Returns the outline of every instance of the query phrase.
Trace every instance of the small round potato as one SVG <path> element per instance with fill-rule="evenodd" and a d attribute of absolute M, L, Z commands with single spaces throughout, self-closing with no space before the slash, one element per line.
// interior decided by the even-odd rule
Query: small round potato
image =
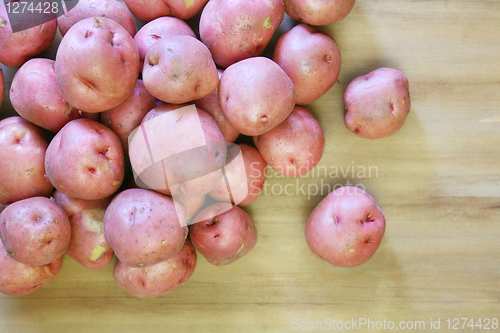
<path fill-rule="evenodd" d="M 285 0 L 286 13 L 293 19 L 305 23 L 316 26 L 328 25 L 339 21 L 345 18 L 350 12 L 354 6 L 356 0 Z"/>
<path fill-rule="evenodd" d="M 363 138 L 376 139 L 390 136 L 397 132 L 403 125 L 410 110 L 411 104 L 408 80 L 404 74 L 396 69 L 388 68 L 381 68 L 353 80 L 347 87 L 344 95 L 345 109 L 345 115 L 344 119 L 346 127 L 352 132 Z"/>
<path fill-rule="evenodd" d="M 257 137 L 254 137 L 254 142 L 257 148 L 264 159 L 273 169 L 283 175 L 290 177 L 298 177 L 308 172 L 315 167 L 322 157 L 325 145 L 325 141 L 323 129 L 321 125 L 306 108 L 297 105 L 285 121 L 269 131 Z"/>
<path fill-rule="evenodd" d="M 361 188 L 349 186 L 345 186 L 335 190 L 322 200 L 311 214 L 308 220 L 305 233 L 307 242 L 314 255 L 336 266 L 345 267 L 354 267 L 362 264 L 371 258 L 381 243 L 385 230 L 385 217 L 373 198 Z"/>
<path fill-rule="evenodd" d="M 144 22 L 149 22 L 155 19 L 165 16 L 173 16 L 185 20 L 193 17 L 204 7 L 208 0 L 124 0 L 125 3 L 135 17 Z"/>
<path fill-rule="evenodd" d="M 6 207 L 0 215 L 0 237 L 5 249 L 10 256 L 17 261 L 28 265 L 37 266 L 47 265 L 61 257 L 65 252 L 69 244 L 71 233 L 71 229 L 69 220 L 66 214 L 59 206 L 49 199 L 45 197 L 34 197 L 18 201 Z"/>
<path fill-rule="evenodd" d="M 295 91 L 293 83 L 286 73 L 273 61 L 264 57 L 255 57 L 240 61 L 230 66 L 223 72 L 220 82 L 218 94 L 220 107 L 231 126 L 241 133 L 250 136 L 259 135 L 268 131 L 284 121 L 292 111 L 295 105 Z"/>
<path fill-rule="evenodd" d="M 124 155 L 119 138 L 106 126 L 88 119 L 76 119 L 65 125 L 54 137 L 47 148 L 45 160 L 45 168 L 48 178 L 56 189 L 69 196 L 89 200 L 101 199 L 111 195 L 118 190 L 124 178 Z"/>

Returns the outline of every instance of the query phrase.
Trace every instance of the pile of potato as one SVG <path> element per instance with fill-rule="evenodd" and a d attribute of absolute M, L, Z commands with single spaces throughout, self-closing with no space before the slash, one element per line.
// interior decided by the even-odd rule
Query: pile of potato
<path fill-rule="evenodd" d="M 341 52 L 334 39 L 312 26 L 331 24 L 346 17 L 354 5 L 354 0 L 250 0 L 125 0 L 126 6 L 115 0 L 80 0 L 72 10 L 52 21 L 18 33 L 12 33 L 4 3 L 0 3 L 0 63 L 19 68 L 10 88 L 10 102 L 20 116 L 0 120 L 0 245 L 0 292 L 12 295 L 25 295 L 50 282 L 61 269 L 64 252 L 89 269 L 101 269 L 117 257 L 113 276 L 121 288 L 133 296 L 144 298 L 164 295 L 183 284 L 193 273 L 199 252 L 213 265 L 228 265 L 251 251 L 257 241 L 257 231 L 251 218 L 241 207 L 249 205 L 261 194 L 268 165 L 283 175 L 296 178 L 312 170 L 322 158 L 325 142 L 322 126 L 304 106 L 325 94 L 336 83 L 341 67 Z M 313 254 L 337 266 L 357 266 L 368 260 L 380 245 L 385 229 L 385 218 L 374 200 L 360 189 L 347 187 L 331 192 L 312 213 L 306 229 L 306 239 Z M 352 81 L 345 93 L 345 125 L 360 137 L 377 138 L 393 135 L 402 125 L 411 107 L 407 78 L 398 70 L 382 68 Z M 279 37 L 271 59 L 261 55 L 286 14 L 301 22 Z M 58 27 L 62 37 L 55 59 L 35 58 L 52 44 Z M 202 12 L 195 31 L 184 21 Z M 241 136 L 251 136 L 255 145 L 233 144 Z M 147 23 L 137 32 L 133 16 Z M 4 95 L 4 78 L 0 69 L 0 101 Z"/>

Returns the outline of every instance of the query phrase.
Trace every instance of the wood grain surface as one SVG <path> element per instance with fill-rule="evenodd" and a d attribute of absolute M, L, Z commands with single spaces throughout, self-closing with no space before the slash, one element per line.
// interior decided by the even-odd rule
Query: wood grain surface
<path fill-rule="evenodd" d="M 448 331 L 448 319 L 459 318 L 500 320 L 500 1 L 437 0 L 433 1 L 403 0 L 396 1 L 358 0 L 352 12 L 344 21 L 320 28 L 335 37 L 342 51 L 342 68 L 338 82 L 328 93 L 308 107 L 324 127 L 326 142 L 324 156 L 315 171 L 299 178 L 281 178 L 271 170 L 263 195 L 246 209 L 255 222 L 259 235 L 257 246 L 245 257 L 225 267 L 213 267 L 200 254 L 194 276 L 179 288 L 161 298 L 142 300 L 133 298 L 121 290 L 112 278 L 112 264 L 99 271 L 87 270 L 67 256 L 62 270 L 52 283 L 28 295 L 20 297 L 0 296 L 0 332 L 291 332 L 309 328 L 327 329 L 332 320 L 358 324 L 350 331 L 369 332 L 390 332 L 377 324 L 394 322 L 396 330 L 401 321 L 416 332 Z M 337 268 L 313 256 L 305 243 L 304 231 L 308 215 L 333 187 L 346 184 L 361 186 L 375 198 L 387 218 L 387 230 L 380 248 L 371 260 L 357 268 Z M 389 138 L 373 140 L 362 139 L 349 132 L 343 124 L 343 93 L 350 80 L 379 67 L 391 67 L 401 70 L 409 78 L 412 108 L 405 124 L 399 132 Z M 458 332 L 494 331 L 475 326 L 463 328 L 461 319 Z M 2 105 L 2 117 L 14 114 L 7 100 Z M 281 33 L 296 23 L 287 18 L 282 25 Z M 8 83 L 16 70 L 4 67 Z M 440 330 L 431 330 L 431 321 L 440 320 Z M 55 45 L 45 56 L 54 57 Z M 358 327 L 364 320 L 375 324 Z"/>

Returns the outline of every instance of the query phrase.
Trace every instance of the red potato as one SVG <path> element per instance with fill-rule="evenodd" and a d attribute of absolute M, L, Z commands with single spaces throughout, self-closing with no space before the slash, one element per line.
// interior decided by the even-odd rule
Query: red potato
<path fill-rule="evenodd" d="M 285 121 L 269 131 L 253 139 L 257 148 L 264 159 L 273 169 L 283 175 L 290 177 L 298 177 L 308 172 L 315 167 L 322 157 L 325 145 L 325 141 L 323 129 L 321 125 L 306 108 L 297 105 Z"/>
<path fill-rule="evenodd" d="M 284 0 L 287 14 L 293 19 L 305 23 L 316 26 L 327 25 L 337 22 L 345 18 L 350 12 L 354 6 L 356 0 Z"/>
<path fill-rule="evenodd" d="M 136 33 L 136 28 L 134 20 L 130 12 L 126 6 L 118 1 L 114 0 L 78 0 L 77 4 L 63 15 L 57 17 L 57 25 L 62 36 L 64 36 L 71 27 L 77 22 L 87 18 L 96 17 L 105 17 L 119 23 L 133 38 Z"/>
<path fill-rule="evenodd" d="M 65 125 L 54 137 L 47 148 L 45 160 L 45 168 L 48 178 L 57 190 L 71 197 L 89 200 L 101 199 L 109 196 L 118 190 L 124 178 L 124 155 L 119 138 L 106 126 L 88 119 L 76 119 Z"/>
<path fill-rule="evenodd" d="M 55 63 L 55 72 L 57 81 L 65 100 L 79 110 L 96 113 L 108 110 L 120 104 L 131 95 L 138 79 L 140 62 L 137 48 L 131 36 L 121 25 L 110 19 L 96 17 L 84 19 L 74 24 L 62 39 L 58 48 Z"/>
<path fill-rule="evenodd" d="M 136 85 L 131 95 L 122 103 L 114 108 L 100 113 L 100 117 L 101 123 L 110 128 L 119 138 L 125 154 L 126 156 L 128 153 L 128 143 L 129 137 L 133 130 L 139 126 L 142 120 L 149 111 L 157 106 L 157 100 L 149 92 L 146 88 L 142 80 L 138 80 Z"/>
<path fill-rule="evenodd" d="M 338 78 L 341 67 L 341 55 L 339 47 L 333 39 L 325 33 L 305 24 L 299 24 L 283 35 L 278 40 L 274 50 L 273 59 L 287 74 L 291 79 L 294 85 L 296 94 L 296 104 L 303 105 L 310 103 L 316 100 L 326 93 L 335 83 Z"/>
<path fill-rule="evenodd" d="M 84 266 L 91 269 L 100 269 L 108 265 L 113 260 L 113 250 L 105 238 L 104 233 L 104 217 L 105 211 L 112 198 L 107 198 L 95 200 L 86 200 L 69 197 L 61 192 L 56 190 L 52 196 L 55 203 L 64 210 L 69 219 L 71 227 L 71 238 L 66 253 L 68 255 Z"/>
<path fill-rule="evenodd" d="M 36 196 L 48 196 L 53 192 L 54 188 L 46 177 L 44 163 L 46 150 L 48 145 L 48 141 L 41 129 L 20 117 L 9 117 L 0 121 L 0 158 L 0 205 L 7 205 L 20 200 Z"/>
<path fill-rule="evenodd" d="M 228 201 L 240 206 L 246 206 L 256 200 L 261 193 L 266 179 L 267 171 L 267 164 L 257 149 L 245 144 L 239 144 L 229 148 L 228 153 L 227 164 L 224 168 L 225 172 L 225 176 L 214 189 L 208 193 L 214 199 L 220 201 Z M 241 168 L 241 164 L 236 163 L 238 157 L 243 160 L 244 168 Z M 230 189 L 228 193 L 228 184 Z"/>
<path fill-rule="evenodd" d="M 236 205 L 231 210 L 225 210 L 225 205 L 219 203 L 208 207 L 200 212 L 196 219 L 201 221 L 190 226 L 190 238 L 196 250 L 201 254 L 212 264 L 218 266 L 229 264 L 241 258 L 252 250 L 257 241 L 257 231 L 252 220 L 248 214 Z M 204 215 L 212 216 L 207 219 L 203 219 Z M 224 212 L 218 214 L 219 209 Z"/>
<path fill-rule="evenodd" d="M 19 296 L 28 294 L 42 287 L 52 281 L 58 274 L 62 266 L 64 256 L 60 257 L 53 262 L 42 266 L 34 266 L 21 263 L 11 258 L 5 249 L 2 243 L 0 241 L 0 292 L 8 295 Z"/>
<path fill-rule="evenodd" d="M 177 212 L 172 198 L 146 189 L 127 189 L 116 196 L 106 210 L 104 218 L 104 233 L 107 240 L 113 249 L 118 259 L 124 264 L 130 267 L 146 267 L 154 265 L 173 257 L 181 250 L 188 233 L 188 228 L 179 221 L 185 221 L 185 216 Z"/>
<path fill-rule="evenodd" d="M 208 0 L 124 0 L 125 3 L 135 17 L 144 22 L 148 22 L 163 16 L 173 16 L 184 20 L 195 16 L 204 7 Z"/>
<path fill-rule="evenodd" d="M 336 189 L 324 198 L 311 214 L 308 220 L 305 233 L 308 246 L 315 256 L 336 266 L 345 267 L 353 267 L 363 264 L 372 257 L 381 243 L 385 230 L 385 217 L 375 201 L 370 195 L 360 188 L 348 186 Z"/>
<path fill-rule="evenodd" d="M 71 229 L 69 220 L 66 214 L 62 209 L 49 199 L 45 197 L 34 197 L 22 200 L 14 203 L 5 208 L 0 215 L 0 238 L 6 251 L 14 260 L 28 265 L 39 266 L 50 264 L 62 256 L 68 247 L 71 234 Z"/>
<path fill-rule="evenodd" d="M 257 0 L 253 1 L 241 0 L 210 0 L 202 12 L 199 27 L 201 40 L 209 48 L 216 64 L 225 68 L 241 60 L 261 55 L 271 38 L 283 19 L 285 12 L 283 0 Z"/>
<path fill-rule="evenodd" d="M 404 74 L 396 69 L 388 68 L 381 68 L 353 80 L 348 86 L 344 94 L 345 110 L 344 122 L 346 126 L 350 131 L 363 138 L 376 139 L 390 136 L 397 132 L 403 125 L 410 110 L 411 104 L 408 80 Z"/>
<path fill-rule="evenodd" d="M 0 106 L 2 102 L 4 97 L 5 91 L 5 79 L 4 77 L 2 68 L 0 66 Z"/>
<path fill-rule="evenodd" d="M 207 47 L 197 39 L 190 36 L 182 35 L 165 36 L 153 44 L 149 49 L 144 60 L 143 77 L 144 83 L 150 93 L 159 99 L 167 103 L 178 104 L 183 104 L 210 95 L 217 89 L 219 82 L 219 78 L 216 66 Z"/>
<path fill-rule="evenodd" d="M 118 260 L 114 266 L 113 275 L 115 280 L 122 289 L 129 294 L 135 297 L 142 298 L 150 298 L 162 296 L 176 289 L 186 282 L 192 275 L 195 269 L 197 261 L 196 251 L 187 239 L 181 250 L 174 256 L 167 260 L 148 267 L 138 268 L 129 267 Z"/>
<path fill-rule="evenodd" d="M 57 23 L 56 19 L 32 28 L 14 33 L 11 27 L 4 2 L 0 1 L 0 62 L 9 67 L 20 67 L 31 58 L 41 53 L 49 48 L 55 38 L 57 30 Z"/>
<path fill-rule="evenodd" d="M 222 75 L 219 87 L 219 103 L 224 114 L 231 126 L 241 133 L 250 136 L 259 135 L 268 131 L 284 121 L 292 111 L 295 105 L 295 91 L 293 83 L 284 71 L 273 61 L 263 56 L 243 60 L 227 68 Z"/>

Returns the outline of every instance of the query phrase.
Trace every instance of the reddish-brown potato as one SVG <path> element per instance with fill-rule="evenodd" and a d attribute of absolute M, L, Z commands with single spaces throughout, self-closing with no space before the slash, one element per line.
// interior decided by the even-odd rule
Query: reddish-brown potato
<path fill-rule="evenodd" d="M 7 205 L 16 201 L 36 196 L 48 196 L 52 193 L 54 189 L 52 185 L 46 177 L 44 163 L 46 150 L 48 145 L 48 141 L 41 129 L 31 123 L 20 117 L 9 117 L 0 121 L 0 168 L 0 205 Z"/>
<path fill-rule="evenodd" d="M 266 162 L 276 171 L 288 177 L 298 177 L 308 172 L 315 167 L 322 157 L 325 145 L 325 141 L 323 129 L 321 125 L 306 108 L 297 105 L 285 121 L 269 131 L 259 136 L 254 138 L 254 142 L 260 153 Z"/>
<path fill-rule="evenodd" d="M 316 26 L 327 25 L 337 22 L 345 18 L 350 12 L 354 6 L 356 0 L 285 0 L 286 12 L 292 19 Z"/>
<path fill-rule="evenodd" d="M 118 260 L 114 266 L 113 275 L 115 280 L 122 289 L 131 295 L 140 298 L 149 298 L 162 296 L 174 290 L 186 282 L 192 275 L 195 269 L 197 261 L 196 252 L 188 238 L 181 250 L 174 256 L 164 261 L 148 267 L 134 268 L 127 266 Z"/>
<path fill-rule="evenodd" d="M 385 217 L 373 198 L 361 188 L 348 186 L 336 189 L 324 198 L 311 214 L 308 220 L 305 234 L 307 243 L 314 255 L 336 266 L 345 267 L 354 267 L 362 264 L 372 257 L 381 243 L 385 230 Z"/>
<path fill-rule="evenodd" d="M 34 197 L 18 201 L 6 207 L 0 215 L 0 238 L 6 251 L 11 257 L 17 261 L 28 265 L 37 266 L 41 266 L 49 264 L 62 256 L 68 247 L 71 234 L 71 229 L 69 220 L 65 212 L 51 200 L 45 197 Z"/>
<path fill-rule="evenodd" d="M 46 151 L 45 166 L 47 176 L 56 189 L 69 196 L 89 200 L 101 199 L 109 196 L 118 190 L 124 178 L 124 155 L 119 138 L 106 126 L 88 119 L 76 119 L 65 125 L 55 136 L 50 143 Z"/>
<path fill-rule="evenodd" d="M 182 19 L 188 19 L 196 15 L 204 7 L 208 0 L 124 0 L 125 3 L 135 17 L 145 22 L 148 22 L 163 16 L 173 16 Z"/>

